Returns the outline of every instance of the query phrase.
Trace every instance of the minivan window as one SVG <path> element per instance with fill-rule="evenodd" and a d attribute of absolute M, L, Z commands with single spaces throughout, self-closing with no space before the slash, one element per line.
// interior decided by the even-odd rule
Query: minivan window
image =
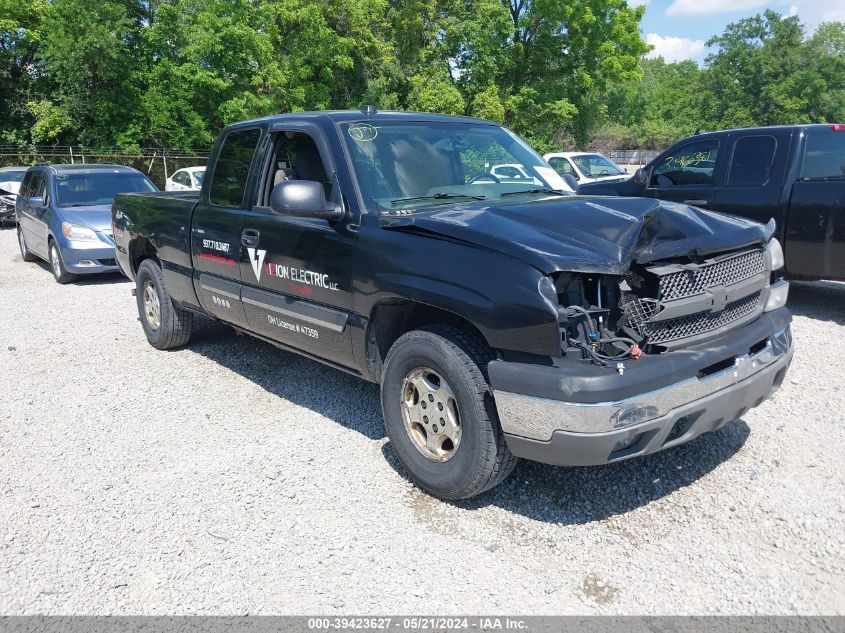
<path fill-rule="evenodd" d="M 229 133 L 225 140 L 217 160 L 213 173 L 210 192 L 210 200 L 212 204 L 220 206 L 241 207 L 251 165 L 261 133 L 260 129 L 249 129 Z"/>
<path fill-rule="evenodd" d="M 717 140 L 705 140 L 690 143 L 681 147 L 662 158 L 653 170 L 650 183 L 650 187 L 667 187 L 691 185 L 714 185 L 714 172 L 718 154 L 719 144 Z"/>
<path fill-rule="evenodd" d="M 769 180 L 774 160 L 776 145 L 775 139 L 770 136 L 748 136 L 738 140 L 733 151 L 728 182 L 732 186 L 756 186 L 764 184 Z"/>
<path fill-rule="evenodd" d="M 832 131 L 823 133 L 807 135 L 805 153 L 801 174 L 801 178 L 820 178 L 841 177 L 845 176 L 845 132 Z"/>

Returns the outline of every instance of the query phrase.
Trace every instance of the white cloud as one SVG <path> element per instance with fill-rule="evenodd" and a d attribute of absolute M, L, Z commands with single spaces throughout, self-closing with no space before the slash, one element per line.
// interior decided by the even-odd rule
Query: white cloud
<path fill-rule="evenodd" d="M 705 46 L 705 41 L 671 36 L 664 36 L 654 33 L 649 33 L 646 37 L 646 42 L 655 48 L 647 54 L 647 58 L 654 58 L 661 57 L 667 62 L 675 62 L 684 60 L 697 58 L 704 52 Z"/>
<path fill-rule="evenodd" d="M 788 9 L 787 14 L 788 16 L 798 15 L 801 21 L 807 28 L 809 35 L 821 22 L 840 21 L 845 21 L 845 0 L 830 0 L 822 2 L 818 0 L 793 0 Z"/>
<path fill-rule="evenodd" d="M 674 0 L 666 11 L 666 16 L 688 16 L 713 14 L 729 12 L 736 12 L 760 8 L 767 4 L 767 0 Z"/>

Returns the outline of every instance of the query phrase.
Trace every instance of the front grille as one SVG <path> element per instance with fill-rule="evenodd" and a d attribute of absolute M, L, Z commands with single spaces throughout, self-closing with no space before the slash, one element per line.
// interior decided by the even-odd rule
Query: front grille
<path fill-rule="evenodd" d="M 668 301 L 701 294 L 711 287 L 720 285 L 725 286 L 742 281 L 763 273 L 765 269 L 764 253 L 761 249 L 738 254 L 734 256 L 688 270 L 670 273 L 661 276 L 659 283 L 659 300 Z"/>
<path fill-rule="evenodd" d="M 707 333 L 720 328 L 753 314 L 760 307 L 761 292 L 759 291 L 726 305 L 724 310 L 718 313 L 702 312 L 664 321 L 633 323 L 631 325 L 639 335 L 646 338 L 651 344 L 661 344 Z"/>
<path fill-rule="evenodd" d="M 756 248 L 699 264 L 659 263 L 644 269 L 630 277 L 631 290 L 622 295 L 622 326 L 629 336 L 637 337 L 649 344 L 675 346 L 683 344 L 685 339 L 697 338 L 751 316 L 761 309 L 762 291 L 768 280 L 764 251 Z M 737 296 L 738 288 L 747 288 L 745 296 Z M 729 295 L 733 300 L 725 304 Z"/>

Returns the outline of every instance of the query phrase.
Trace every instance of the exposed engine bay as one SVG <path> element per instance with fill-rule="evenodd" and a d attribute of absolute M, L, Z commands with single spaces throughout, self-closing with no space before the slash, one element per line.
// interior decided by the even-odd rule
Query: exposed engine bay
<path fill-rule="evenodd" d="M 635 264 L 624 276 L 559 273 L 554 280 L 560 307 L 558 321 L 564 355 L 577 354 L 599 366 L 638 357 L 643 354 L 657 354 L 697 343 L 717 336 L 726 328 L 739 326 L 757 317 L 763 311 L 771 276 L 764 248 L 757 247 L 703 258 L 692 256 L 642 265 Z"/>

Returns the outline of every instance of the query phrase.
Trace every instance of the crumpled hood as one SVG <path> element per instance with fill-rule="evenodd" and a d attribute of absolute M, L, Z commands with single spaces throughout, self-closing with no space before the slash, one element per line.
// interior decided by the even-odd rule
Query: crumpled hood
<path fill-rule="evenodd" d="M 645 198 L 574 197 L 551 197 L 525 202 L 511 202 L 506 199 L 493 206 L 484 202 L 385 214 L 380 219 L 381 226 L 388 229 L 415 231 L 463 241 L 503 253 L 529 263 L 546 274 L 561 271 L 624 274 L 634 261 L 642 264 L 657 260 L 693 254 L 701 255 L 766 243 L 774 233 L 774 220 L 765 226 L 753 221 L 699 209 L 686 205 Z"/>
<path fill-rule="evenodd" d="M 103 231 L 107 233 L 111 233 L 111 205 L 98 205 L 94 206 L 72 207 L 64 207 L 60 209 L 60 214 L 63 220 L 71 223 L 80 225 L 94 229 L 96 231 Z"/>

